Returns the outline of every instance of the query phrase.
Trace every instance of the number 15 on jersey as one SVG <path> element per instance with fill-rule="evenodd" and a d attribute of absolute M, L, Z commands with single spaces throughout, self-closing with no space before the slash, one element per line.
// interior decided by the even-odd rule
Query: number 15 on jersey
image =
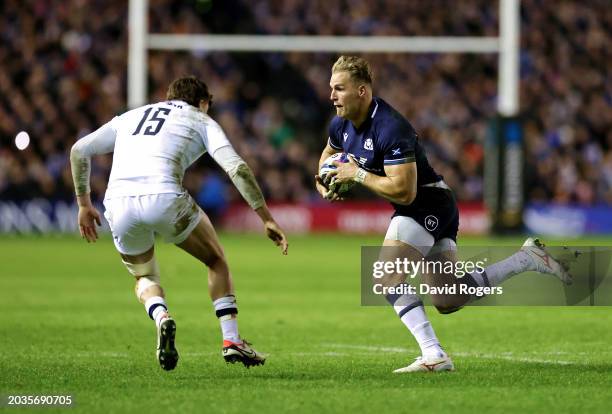
<path fill-rule="evenodd" d="M 153 136 L 157 134 L 161 129 L 171 110 L 170 108 L 157 108 L 149 120 L 149 115 L 154 108 L 150 107 L 145 111 L 143 116 L 136 129 L 132 135 L 136 135 L 140 134 L 141 130 L 146 122 L 148 126 L 144 130 L 143 134 Z"/>

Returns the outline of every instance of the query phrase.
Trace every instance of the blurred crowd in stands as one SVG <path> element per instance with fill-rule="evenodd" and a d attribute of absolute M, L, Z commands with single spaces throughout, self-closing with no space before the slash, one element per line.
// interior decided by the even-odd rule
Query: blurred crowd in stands
<path fill-rule="evenodd" d="M 71 144 L 126 109 L 127 83 L 127 2 L 120 0 L 4 0 L 0 4 L 0 199 L 21 201 L 37 197 L 62 200 L 73 199 L 68 157 Z M 528 200 L 589 205 L 612 202 L 612 79 L 609 75 L 612 34 L 612 8 L 607 0 L 569 1 L 522 0 L 521 19 L 521 108 L 526 146 Z M 304 202 L 318 199 L 313 184 L 319 154 L 327 139 L 327 125 L 334 112 L 328 98 L 330 69 L 337 55 L 322 53 L 261 53 L 149 52 L 149 99 L 163 101 L 168 83 L 174 78 L 192 73 L 204 79 L 214 96 L 213 117 L 222 125 L 231 141 L 256 173 L 267 196 L 273 201 Z M 164 33 L 496 36 L 498 32 L 497 2 L 478 0 L 453 1 L 349 0 L 331 2 L 326 0 L 198 1 L 150 0 L 149 31 Z M 497 56 L 469 54 L 366 54 L 374 69 L 374 92 L 403 112 L 418 131 L 431 162 L 462 201 L 482 201 L 485 145 L 489 122 L 496 112 Z M 221 171 L 209 157 L 190 168 L 184 184 L 209 212 L 222 211 L 237 195 Z M 103 196 L 113 156 L 96 157 L 92 169 L 92 195 L 95 200 Z M 13 145 L 17 132 L 26 130 L 32 142 L 23 152 Z"/>

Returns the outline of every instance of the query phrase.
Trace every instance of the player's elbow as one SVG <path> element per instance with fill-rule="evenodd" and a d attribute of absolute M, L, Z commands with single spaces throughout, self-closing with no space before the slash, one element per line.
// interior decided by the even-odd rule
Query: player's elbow
<path fill-rule="evenodd" d="M 396 198 L 396 203 L 402 205 L 410 205 L 414 200 L 416 196 L 416 191 L 412 190 L 413 189 L 409 189 L 401 192 Z"/>
<path fill-rule="evenodd" d="M 76 160 L 80 159 L 84 157 L 83 154 L 82 144 L 78 140 L 71 148 L 70 155 L 70 159 L 72 160 Z"/>
<path fill-rule="evenodd" d="M 235 180 L 236 178 L 240 178 L 244 179 L 249 177 L 252 173 L 248 165 L 243 159 L 239 158 L 239 159 L 235 160 L 232 164 L 227 166 L 226 172 L 230 178 L 230 179 Z"/>

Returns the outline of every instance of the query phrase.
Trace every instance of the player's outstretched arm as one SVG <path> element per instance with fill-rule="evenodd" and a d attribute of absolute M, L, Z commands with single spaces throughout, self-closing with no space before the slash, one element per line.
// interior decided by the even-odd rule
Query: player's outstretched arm
<path fill-rule="evenodd" d="M 116 132 L 109 124 L 105 124 L 104 126 L 77 141 L 71 149 L 70 158 L 73 182 L 79 208 L 78 217 L 78 223 L 81 236 L 88 242 L 95 242 L 98 237 L 96 225 L 101 225 L 100 213 L 93 206 L 90 197 L 90 182 L 91 156 L 94 155 L 108 153 L 113 151 L 116 137 Z"/>
<path fill-rule="evenodd" d="M 263 195 L 253 173 L 246 163 L 235 151 L 231 145 L 227 145 L 216 150 L 212 156 L 215 160 L 226 172 L 242 196 L 258 215 L 262 220 L 267 235 L 276 245 L 280 247 L 283 254 L 287 255 L 288 244 L 286 236 L 280 227 L 275 221 L 270 212 L 267 206 Z"/>

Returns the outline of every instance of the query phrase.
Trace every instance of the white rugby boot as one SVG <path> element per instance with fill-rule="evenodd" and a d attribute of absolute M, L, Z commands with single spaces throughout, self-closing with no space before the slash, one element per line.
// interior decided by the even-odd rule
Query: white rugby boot
<path fill-rule="evenodd" d="M 227 363 L 232 363 L 241 362 L 245 367 L 250 368 L 251 366 L 262 365 L 266 362 L 266 357 L 252 348 L 250 343 L 243 339 L 241 343 L 237 343 L 227 340 L 223 341 L 222 355 Z"/>
<path fill-rule="evenodd" d="M 533 267 L 530 270 L 553 275 L 567 285 L 572 284 L 572 277 L 568 272 L 570 263 L 576 260 L 581 253 L 563 246 L 564 252 L 557 258 L 553 257 L 545 248 L 545 245 L 537 238 L 528 237 L 520 249 L 529 255 L 532 260 Z"/>

